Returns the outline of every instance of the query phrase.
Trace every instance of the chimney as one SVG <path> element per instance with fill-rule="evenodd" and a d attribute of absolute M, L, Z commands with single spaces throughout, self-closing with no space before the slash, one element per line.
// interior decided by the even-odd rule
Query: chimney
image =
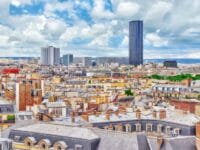
<path fill-rule="evenodd" d="M 157 111 L 155 110 L 153 110 L 152 114 L 154 119 L 158 118 L 157 117 Z"/>
<path fill-rule="evenodd" d="M 87 121 L 88 123 L 89 121 L 89 117 L 86 113 L 86 115 L 82 115 L 83 120 Z"/>
<path fill-rule="evenodd" d="M 115 126 L 115 130 L 119 131 L 123 131 L 123 126 L 120 122 L 120 124 L 118 124 Z"/>
<path fill-rule="evenodd" d="M 200 150 L 200 122 L 197 122 L 196 125 L 196 146 L 197 150 Z"/>
<path fill-rule="evenodd" d="M 157 137 L 157 150 L 160 150 L 161 148 L 161 146 L 163 142 L 163 137 L 160 133 Z"/>
<path fill-rule="evenodd" d="M 159 111 L 159 119 L 165 119 L 166 117 L 166 110 L 163 109 Z"/>
<path fill-rule="evenodd" d="M 137 109 L 136 112 L 136 117 L 137 119 L 141 119 L 141 113 L 140 109 Z"/>
<path fill-rule="evenodd" d="M 115 112 L 116 117 L 117 116 L 119 116 L 119 111 L 117 109 Z"/>
<path fill-rule="evenodd" d="M 71 112 L 70 114 L 71 118 L 71 122 L 74 123 L 75 121 L 75 112 Z"/>
<path fill-rule="evenodd" d="M 110 113 L 108 111 L 105 116 L 106 120 L 110 120 Z"/>
<path fill-rule="evenodd" d="M 110 123 L 108 129 L 111 130 L 113 130 L 113 125 L 111 124 Z"/>

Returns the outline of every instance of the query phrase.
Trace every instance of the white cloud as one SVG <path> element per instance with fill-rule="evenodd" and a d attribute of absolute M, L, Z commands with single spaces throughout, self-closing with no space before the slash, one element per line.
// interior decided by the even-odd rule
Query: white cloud
<path fill-rule="evenodd" d="M 168 41 L 162 38 L 157 34 L 159 34 L 159 30 L 158 29 L 156 33 L 148 33 L 145 37 L 145 44 L 150 45 L 156 47 L 160 47 L 167 46 L 168 45 Z"/>
<path fill-rule="evenodd" d="M 127 19 L 128 17 L 128 19 L 132 17 L 137 14 L 140 8 L 140 7 L 137 3 L 133 2 L 130 2 L 122 1 L 117 7 L 116 13 L 118 17 Z"/>
<path fill-rule="evenodd" d="M 47 19 L 44 25 L 44 29 L 42 30 L 44 35 L 45 35 L 47 39 L 59 39 L 62 34 L 64 33 L 67 28 L 67 26 L 63 21 L 55 19 Z"/>
<path fill-rule="evenodd" d="M 25 53 L 27 49 L 31 52 L 36 52 L 31 55 L 39 55 L 40 47 L 49 44 L 53 44 L 56 46 L 61 47 L 74 46 L 74 49 L 84 49 L 84 51 L 76 52 L 80 54 L 85 53 L 88 49 L 88 53 L 95 54 L 95 50 L 98 50 L 98 55 L 101 51 L 103 55 L 107 55 L 108 52 L 117 55 L 121 54 L 126 56 L 128 52 L 128 22 L 133 19 L 139 19 L 144 20 L 144 48 L 160 49 L 154 52 L 166 57 L 171 55 L 164 52 L 161 48 L 173 45 L 177 46 L 181 45 L 181 41 L 187 39 L 187 46 L 193 46 L 192 43 L 200 43 L 198 36 L 199 36 L 200 14 L 200 0 L 187 0 L 181 1 L 177 0 L 147 0 L 149 1 L 143 0 L 111 0 L 112 6 L 112 11 L 105 8 L 105 0 L 95 0 L 92 6 L 88 1 L 70 0 L 64 2 L 60 2 L 56 0 L 47 1 L 37 0 L 0 0 L 0 19 L 2 23 L 0 26 L 0 50 L 3 49 L 13 50 L 12 52 L 16 54 L 21 53 Z M 39 1 L 45 2 L 44 12 L 39 15 L 33 15 L 27 12 L 25 15 L 9 15 L 10 9 L 9 5 L 22 6 L 27 4 L 35 3 Z M 89 23 L 82 18 L 76 15 L 78 7 L 87 10 L 90 15 L 92 21 Z M 122 38 L 121 44 L 119 44 L 119 48 L 112 48 L 108 44 L 113 36 L 118 36 Z M 67 21 L 55 13 L 57 11 L 68 11 L 68 17 L 72 20 L 71 24 Z M 84 45 L 73 44 L 72 41 L 76 38 L 87 41 Z M 183 57 L 191 56 L 195 57 L 200 55 L 195 51 L 191 51 L 191 54 Z M 153 32 L 160 28 L 162 31 Z M 145 53 L 150 56 L 148 49 Z M 25 50 L 20 50 L 20 47 L 24 47 Z M 124 53 L 119 51 L 123 49 Z M 172 56 L 178 56 L 177 53 Z M 105 54 L 104 49 L 107 50 Z"/>
<path fill-rule="evenodd" d="M 155 3 L 151 6 L 149 6 L 150 8 L 147 12 L 145 16 L 145 20 L 148 21 L 153 21 L 150 23 L 155 22 L 153 23 L 158 23 L 163 20 L 164 16 L 169 12 L 173 5 L 172 5 L 170 1 L 166 2 L 168 1 L 157 1 L 159 2 Z"/>
<path fill-rule="evenodd" d="M 20 1 L 18 0 L 12 0 L 11 4 L 17 7 L 21 6 L 20 5 Z"/>
<path fill-rule="evenodd" d="M 95 18 L 94 19 L 98 18 L 96 19 L 111 19 L 115 16 L 114 15 L 111 11 L 105 9 L 104 7 L 105 3 L 104 0 L 95 0 L 94 3 L 94 7 L 91 13 L 93 14 L 91 15 Z"/>

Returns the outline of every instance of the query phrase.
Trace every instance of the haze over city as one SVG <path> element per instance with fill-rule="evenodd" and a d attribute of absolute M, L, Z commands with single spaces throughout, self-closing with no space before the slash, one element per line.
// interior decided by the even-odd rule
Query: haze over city
<path fill-rule="evenodd" d="M 200 8 L 200 0 L 147 0 L 149 1 L 141 0 L 60 0 L 0 0 L 0 57 L 19 57 L 21 56 L 40 57 L 40 48 L 48 45 L 52 45 L 60 48 L 61 54 L 72 53 L 76 56 L 128 56 L 128 29 L 129 21 L 134 20 L 143 20 L 144 24 L 144 58 L 200 58 Z"/>

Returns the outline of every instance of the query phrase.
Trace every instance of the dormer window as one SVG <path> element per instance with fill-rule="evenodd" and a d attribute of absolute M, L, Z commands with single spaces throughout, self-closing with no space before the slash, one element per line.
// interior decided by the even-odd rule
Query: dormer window
<path fill-rule="evenodd" d="M 152 132 L 152 124 L 151 123 L 147 123 L 146 126 L 146 132 Z"/>
<path fill-rule="evenodd" d="M 126 132 L 131 132 L 132 129 L 131 124 L 126 124 L 125 127 Z"/>
<path fill-rule="evenodd" d="M 134 125 L 136 126 L 136 132 L 141 132 L 141 125 L 142 124 L 138 123 Z"/>
<path fill-rule="evenodd" d="M 75 150 L 83 150 L 83 146 L 82 145 L 76 144 L 75 146 Z"/>
<path fill-rule="evenodd" d="M 20 136 L 14 136 L 14 141 L 18 142 L 20 138 Z"/>
<path fill-rule="evenodd" d="M 175 128 L 173 131 L 174 135 L 178 136 L 179 134 L 180 136 L 180 128 Z"/>
<path fill-rule="evenodd" d="M 166 135 L 170 135 L 171 129 L 171 127 L 170 126 L 166 126 L 165 131 Z"/>
<path fill-rule="evenodd" d="M 157 133 L 161 133 L 162 131 L 162 126 L 163 125 L 159 124 L 157 126 Z"/>

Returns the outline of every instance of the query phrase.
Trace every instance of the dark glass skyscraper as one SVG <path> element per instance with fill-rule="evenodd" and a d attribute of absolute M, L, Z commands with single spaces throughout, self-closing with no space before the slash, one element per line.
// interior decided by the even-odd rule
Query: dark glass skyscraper
<path fill-rule="evenodd" d="M 135 65 L 135 66 L 143 64 L 143 21 L 133 21 L 129 22 L 129 64 L 131 65 Z"/>

